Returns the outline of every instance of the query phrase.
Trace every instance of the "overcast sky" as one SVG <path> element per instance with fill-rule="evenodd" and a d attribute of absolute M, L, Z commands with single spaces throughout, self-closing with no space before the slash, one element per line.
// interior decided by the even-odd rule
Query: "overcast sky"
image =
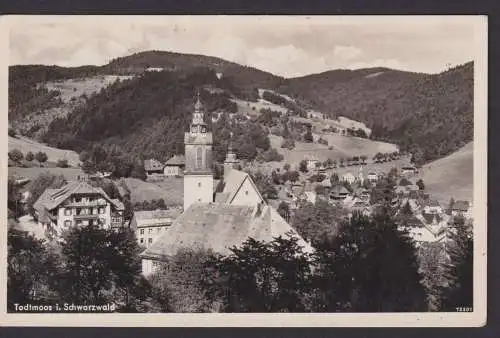
<path fill-rule="evenodd" d="M 10 24 L 10 64 L 54 64 L 62 66 L 102 65 L 114 58 L 145 50 L 160 50 L 201 54 L 219 57 L 286 77 L 300 76 L 335 69 L 354 69 L 379 66 L 418 72 L 435 73 L 445 70 L 447 66 L 465 63 L 474 59 L 474 27 L 471 18 L 446 17 L 434 18 L 386 17 L 382 18 L 366 17 L 293 18 L 287 17 L 127 17 L 20 17 Z"/>

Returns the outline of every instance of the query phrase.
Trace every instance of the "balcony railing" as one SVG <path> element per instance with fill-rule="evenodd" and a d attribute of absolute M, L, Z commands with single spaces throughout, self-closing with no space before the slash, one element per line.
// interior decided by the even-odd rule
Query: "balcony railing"
<path fill-rule="evenodd" d="M 99 218 L 100 215 L 98 214 L 80 214 L 78 215 L 73 215 L 74 219 L 95 219 Z"/>
<path fill-rule="evenodd" d="M 66 207 L 91 207 L 106 206 L 108 203 L 105 201 L 100 201 L 96 200 L 94 201 L 81 201 L 79 202 L 73 201 L 66 204 Z"/>

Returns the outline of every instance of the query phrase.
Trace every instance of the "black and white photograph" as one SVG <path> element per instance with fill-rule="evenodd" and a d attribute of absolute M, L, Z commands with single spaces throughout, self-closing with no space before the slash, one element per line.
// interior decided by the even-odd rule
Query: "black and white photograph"
<path fill-rule="evenodd" d="M 3 177 L 7 187 L 5 225 L 2 234 L 2 324 L 18 325 L 261 326 L 480 326 L 486 323 L 487 18 L 478 16 L 43 16 L 9 16 L 2 23 L 6 54 L 2 60 L 5 144 Z"/>

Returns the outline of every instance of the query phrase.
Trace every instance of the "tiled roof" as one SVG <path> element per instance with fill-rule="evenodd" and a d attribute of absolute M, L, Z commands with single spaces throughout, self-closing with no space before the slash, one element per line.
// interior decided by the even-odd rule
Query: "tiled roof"
<path fill-rule="evenodd" d="M 147 171 L 152 171 L 163 170 L 163 164 L 155 159 L 144 160 L 144 169 Z"/>
<path fill-rule="evenodd" d="M 467 201 L 455 201 L 452 207 L 452 210 L 456 211 L 467 212 L 469 208 L 469 202 Z"/>
<path fill-rule="evenodd" d="M 407 226 L 416 227 L 424 227 L 424 225 L 421 220 L 416 217 L 417 216 L 411 215 L 405 222 L 405 223 Z"/>
<path fill-rule="evenodd" d="M 313 250 L 281 217 L 271 206 L 261 205 L 262 210 L 259 214 L 256 207 L 242 206 L 216 203 L 212 204 L 192 204 L 153 244 L 141 254 L 143 257 L 160 258 L 173 255 L 181 248 L 197 248 L 210 249 L 217 253 L 224 254 L 230 254 L 230 247 L 239 246 L 250 237 L 260 241 L 271 241 L 273 237 L 283 236 L 287 233 L 292 233 L 299 238 L 299 243 L 308 250 Z"/>
<path fill-rule="evenodd" d="M 117 210 L 121 211 L 125 210 L 124 204 L 119 200 L 117 199 L 110 199 L 110 200 L 115 206 Z"/>
<path fill-rule="evenodd" d="M 98 187 L 94 187 L 83 181 L 73 181 L 58 189 L 46 189 L 35 203 L 33 207 L 41 214 L 41 209 L 52 210 L 57 207 L 63 202 L 71 196 L 77 194 L 98 194 L 102 196 L 112 203 L 117 210 L 124 210 L 124 205 L 118 200 L 109 198 L 102 188 Z"/>
<path fill-rule="evenodd" d="M 181 215 L 180 211 L 176 209 L 170 209 L 166 210 L 141 211 L 135 211 L 132 223 L 133 224 L 133 228 L 137 227 L 152 226 L 150 225 L 169 223 L 173 223 L 173 221 Z"/>
<path fill-rule="evenodd" d="M 181 166 L 185 165 L 185 159 L 184 155 L 175 155 L 169 159 L 165 164 L 165 165 L 176 166 Z"/>
<path fill-rule="evenodd" d="M 349 191 L 342 185 L 337 185 L 331 188 L 330 193 L 339 194 L 349 194 Z"/>
<path fill-rule="evenodd" d="M 440 205 L 438 201 L 434 200 L 430 200 L 427 204 L 428 206 L 433 207 L 439 207 Z"/>
<path fill-rule="evenodd" d="M 433 221 L 435 217 L 438 224 L 439 223 L 442 221 L 441 215 L 440 217 L 438 214 L 434 214 L 422 213 L 422 217 L 423 217 L 427 224 L 431 224 Z"/>
<path fill-rule="evenodd" d="M 261 199 L 263 199 L 253 181 L 248 173 L 235 169 L 231 169 L 224 179 L 224 185 L 222 191 L 223 194 L 227 194 L 227 199 L 224 201 L 227 203 L 231 203 L 234 198 L 245 181 L 245 180 L 249 180 L 254 187 Z"/>

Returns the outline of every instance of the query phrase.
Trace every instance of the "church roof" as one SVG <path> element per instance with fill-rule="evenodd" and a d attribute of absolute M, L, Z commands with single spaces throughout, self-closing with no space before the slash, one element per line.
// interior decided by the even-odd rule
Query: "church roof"
<path fill-rule="evenodd" d="M 234 198 L 245 181 L 249 180 L 254 187 L 258 194 L 261 199 L 263 199 L 260 193 L 252 179 L 248 173 L 235 169 L 231 169 L 227 174 L 224 180 L 224 184 L 223 188 L 221 192 L 227 196 L 226 200 L 221 202 L 231 203 Z M 222 198 L 222 194 L 221 196 L 218 198 Z"/>
<path fill-rule="evenodd" d="M 132 228 L 140 227 L 149 226 L 157 224 L 171 223 L 182 213 L 177 209 L 170 209 L 166 210 L 158 209 L 160 210 L 144 211 L 135 211 L 132 223 Z"/>
<path fill-rule="evenodd" d="M 311 253 L 312 249 L 298 234 L 272 207 L 265 205 L 260 205 L 260 212 L 258 207 L 229 205 L 221 203 L 200 204 L 196 203 L 191 205 L 152 245 L 140 255 L 145 258 L 159 259 L 174 255 L 181 248 L 210 249 L 217 253 L 226 255 L 231 253 L 230 248 L 239 246 L 249 238 L 261 241 L 271 241 L 275 237 L 291 234 L 299 239 L 299 244 Z"/>

